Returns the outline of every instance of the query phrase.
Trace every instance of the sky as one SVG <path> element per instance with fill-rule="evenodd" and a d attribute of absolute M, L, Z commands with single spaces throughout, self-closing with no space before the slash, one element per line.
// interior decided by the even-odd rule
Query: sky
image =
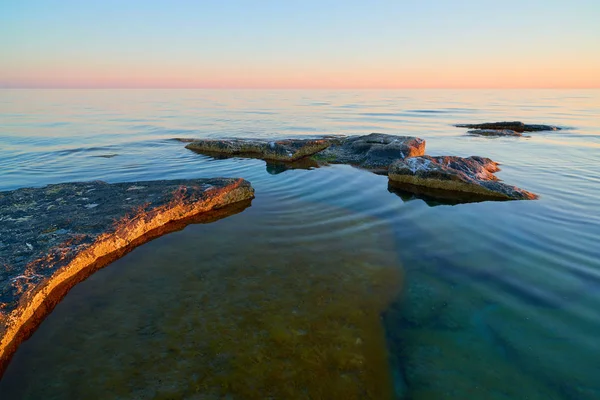
<path fill-rule="evenodd" d="M 73 88 L 310 88 L 336 89 L 457 88 L 600 88 L 600 0 L 476 0 L 362 0 L 278 0 L 102 0 L 0 0 L 0 88 L 26 87 Z"/>

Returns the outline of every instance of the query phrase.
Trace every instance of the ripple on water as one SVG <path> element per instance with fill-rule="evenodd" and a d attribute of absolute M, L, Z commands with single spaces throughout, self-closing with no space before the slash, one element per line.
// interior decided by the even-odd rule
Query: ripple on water
<path fill-rule="evenodd" d="M 303 205 L 300 201 L 282 201 L 267 195 L 256 199 L 249 211 L 212 224 L 192 226 L 143 246 L 73 289 L 29 341 L 20 348 L 0 384 L 0 394 L 17 398 L 62 398 L 66 393 L 75 398 L 95 398 L 98 393 L 115 398 L 168 396 L 187 397 L 200 393 L 204 396 L 232 396 L 236 398 L 305 398 L 389 398 L 391 389 L 384 334 L 379 315 L 401 287 L 401 270 L 396 251 L 390 242 L 389 224 L 372 222 L 370 217 L 357 217 L 342 208 L 320 204 L 322 214 L 290 212 L 289 208 Z M 286 217 L 282 224 L 285 230 L 273 232 L 271 226 L 281 224 L 277 218 L 265 218 L 263 211 L 280 210 Z M 342 232 L 350 225 L 363 226 L 359 233 Z M 322 220 L 324 214 L 334 215 L 332 219 Z"/>
<path fill-rule="evenodd" d="M 600 398 L 598 362 L 600 351 L 595 333 L 600 331 L 600 257 L 597 244 L 600 240 L 598 146 L 600 91 L 477 91 L 295 92 L 161 91 L 149 102 L 139 91 L 53 92 L 1 91 L 0 186 L 3 190 L 66 181 L 101 179 L 113 182 L 158 179 L 239 176 L 251 181 L 256 190 L 256 201 L 244 213 L 208 226 L 194 226 L 146 245 L 76 288 L 14 359 L 12 378 L 2 380 L 0 390 L 16 390 L 25 397 L 93 397 L 92 388 L 123 397 L 194 392 L 211 375 L 225 382 L 235 373 L 241 382 L 263 385 L 262 377 L 293 379 L 269 369 L 276 364 L 259 358 L 276 356 L 291 374 L 295 358 L 276 352 L 263 340 L 294 341 L 292 327 L 301 339 L 308 330 L 289 318 L 300 299 L 316 300 L 311 291 L 340 289 L 339 304 L 345 313 L 359 307 L 355 301 L 388 298 L 368 284 L 372 276 L 363 271 L 403 270 L 407 274 L 403 292 L 386 311 L 384 320 L 397 393 L 412 399 L 516 398 L 573 400 Z M 420 199 L 403 198 L 387 191 L 387 179 L 342 165 L 308 170 L 284 170 L 257 160 L 233 158 L 220 161 L 188 151 L 169 137 L 274 137 L 327 134 L 363 134 L 377 131 L 426 138 L 429 154 L 484 155 L 502 162 L 501 179 L 541 194 L 540 201 L 430 206 Z M 527 140 L 491 140 L 467 137 L 452 124 L 515 119 L 572 128 L 564 131 L 535 133 Z M 238 374 L 231 350 L 243 344 L 256 347 L 255 359 L 243 365 L 263 364 L 261 374 Z M 357 331 L 336 328 L 330 338 Z M 307 363 L 314 361 L 313 353 L 303 355 Z M 345 298 L 342 290 L 358 290 Z M 245 311 L 258 314 L 244 320 Z M 156 118 L 165 113 L 176 118 Z"/>

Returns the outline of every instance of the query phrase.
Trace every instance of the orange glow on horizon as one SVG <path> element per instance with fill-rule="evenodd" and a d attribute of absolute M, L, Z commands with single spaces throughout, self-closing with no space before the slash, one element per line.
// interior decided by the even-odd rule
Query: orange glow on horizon
<path fill-rule="evenodd" d="M 600 88 L 600 75 L 593 66 L 549 66 L 544 67 L 495 64 L 466 65 L 456 64 L 443 67 L 396 67 L 368 65 L 327 67 L 310 65 L 302 66 L 281 65 L 277 66 L 206 66 L 156 65 L 143 67 L 139 65 L 85 65 L 74 63 L 67 65 L 49 66 L 42 70 L 35 68 L 13 68 L 4 72 L 0 66 L 0 87 L 113 88 L 234 88 L 295 89 L 381 89 L 446 88 L 460 89 L 495 88 L 503 89 L 518 88 Z"/>

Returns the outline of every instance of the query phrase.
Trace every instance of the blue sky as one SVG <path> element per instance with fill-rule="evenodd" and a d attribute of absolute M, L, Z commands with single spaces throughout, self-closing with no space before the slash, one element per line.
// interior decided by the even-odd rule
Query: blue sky
<path fill-rule="evenodd" d="M 0 0 L 0 87 L 85 87 L 530 87 L 600 87 L 600 1 L 270 1 L 146 1 Z"/>

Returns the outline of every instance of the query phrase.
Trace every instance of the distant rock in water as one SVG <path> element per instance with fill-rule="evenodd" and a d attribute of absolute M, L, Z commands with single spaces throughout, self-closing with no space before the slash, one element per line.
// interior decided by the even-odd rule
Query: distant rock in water
<path fill-rule="evenodd" d="M 246 155 L 267 160 L 292 162 L 316 153 L 330 146 L 331 140 L 325 138 L 323 139 L 289 139 L 273 141 L 261 139 L 199 139 L 192 142 L 185 147 L 188 149 L 193 150 L 201 153 L 235 155 Z"/>
<path fill-rule="evenodd" d="M 203 222 L 198 215 L 214 220 L 234 213 L 229 210 L 207 212 L 235 204 L 247 207 L 255 192 L 249 182 L 242 179 L 215 178 L 207 179 L 138 182 L 109 184 L 101 181 L 57 184 L 39 188 L 26 188 L 0 193 L 0 321 L 0 376 L 17 347 L 37 326 L 71 287 L 98 269 L 123 255 L 135 247 L 165 233 L 181 229 L 189 223 Z"/>
<path fill-rule="evenodd" d="M 499 136 L 508 137 L 522 137 L 523 135 L 522 133 L 507 129 L 476 129 L 474 130 L 469 130 L 466 134 L 473 135 L 484 136 L 488 136 L 501 137 Z"/>
<path fill-rule="evenodd" d="M 497 163 L 487 158 L 473 156 L 466 158 L 451 156 L 420 156 L 398 161 L 391 165 L 388 174 L 390 181 L 399 184 L 449 191 L 453 199 L 461 192 L 467 194 L 468 201 L 475 201 L 473 194 L 479 196 L 480 200 L 528 200 L 535 199 L 539 196 L 519 188 L 502 183 L 493 173 L 499 170 Z M 443 196 L 443 192 L 436 191 L 438 197 Z"/>
<path fill-rule="evenodd" d="M 363 136 L 355 136 L 346 138 L 333 143 L 326 149 L 316 155 L 314 159 L 321 160 L 331 163 L 348 164 L 371 170 L 386 172 L 391 164 L 397 160 L 401 160 L 409 157 L 420 156 L 424 154 L 426 142 L 422 139 L 416 137 L 391 135 L 376 133 Z"/>
<path fill-rule="evenodd" d="M 532 124 L 525 124 L 519 121 L 513 121 L 511 122 L 495 122 L 491 123 L 471 124 L 460 124 L 454 125 L 457 127 L 473 129 L 488 130 L 509 130 L 521 133 L 526 132 L 549 131 L 554 131 L 562 129 L 555 126 L 548 125 Z"/>

